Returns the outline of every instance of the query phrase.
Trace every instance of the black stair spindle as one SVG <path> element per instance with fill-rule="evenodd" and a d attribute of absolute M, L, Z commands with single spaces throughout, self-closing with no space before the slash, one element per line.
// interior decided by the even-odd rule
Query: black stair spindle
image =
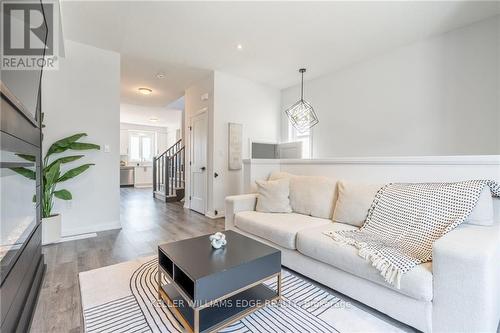
<path fill-rule="evenodd" d="M 153 196 L 155 191 L 156 193 L 157 188 L 156 177 L 156 157 L 153 157 Z"/>

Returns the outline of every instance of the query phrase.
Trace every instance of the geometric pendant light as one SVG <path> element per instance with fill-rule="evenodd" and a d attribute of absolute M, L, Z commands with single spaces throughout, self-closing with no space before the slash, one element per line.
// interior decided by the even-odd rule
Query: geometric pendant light
<path fill-rule="evenodd" d="M 288 108 L 285 112 L 294 128 L 300 133 L 304 133 L 318 123 L 319 121 L 316 115 L 312 106 L 308 102 L 304 100 L 303 95 L 303 84 L 305 68 L 302 68 L 298 70 L 302 74 L 301 87 L 301 96 L 300 100 Z"/>

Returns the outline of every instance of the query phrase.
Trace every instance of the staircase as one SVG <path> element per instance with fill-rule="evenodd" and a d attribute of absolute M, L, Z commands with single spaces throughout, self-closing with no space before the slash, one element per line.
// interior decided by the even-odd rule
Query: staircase
<path fill-rule="evenodd" d="M 159 199 L 166 202 L 179 201 L 184 198 L 185 190 L 185 148 L 182 144 L 182 138 L 160 155 L 153 158 L 153 194 L 154 198 Z"/>

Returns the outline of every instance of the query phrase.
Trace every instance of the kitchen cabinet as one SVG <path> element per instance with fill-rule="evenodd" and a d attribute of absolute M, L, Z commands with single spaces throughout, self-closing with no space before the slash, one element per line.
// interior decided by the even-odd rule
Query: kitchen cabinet
<path fill-rule="evenodd" d="M 147 187 L 152 186 L 153 180 L 153 170 L 152 166 L 136 166 L 135 169 L 134 183 L 135 187 Z"/>
<path fill-rule="evenodd" d="M 120 155 L 128 155 L 128 130 L 124 129 L 121 129 L 120 132 Z"/>

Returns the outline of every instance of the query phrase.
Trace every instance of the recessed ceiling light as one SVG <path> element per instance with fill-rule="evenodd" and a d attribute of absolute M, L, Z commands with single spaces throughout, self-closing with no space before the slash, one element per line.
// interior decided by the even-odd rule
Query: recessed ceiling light
<path fill-rule="evenodd" d="M 158 122 L 159 120 L 159 118 L 155 117 L 151 117 L 148 119 L 152 122 Z"/>
<path fill-rule="evenodd" d="M 139 88 L 138 87 L 138 91 L 142 94 L 146 95 L 150 95 L 153 92 L 152 89 L 143 87 Z"/>
<path fill-rule="evenodd" d="M 160 72 L 161 73 L 159 73 L 155 76 L 159 79 L 162 79 L 166 77 L 165 73 Z"/>
<path fill-rule="evenodd" d="M 236 48 L 239 50 L 242 50 L 243 49 L 243 45 L 241 44 L 237 44 Z"/>

